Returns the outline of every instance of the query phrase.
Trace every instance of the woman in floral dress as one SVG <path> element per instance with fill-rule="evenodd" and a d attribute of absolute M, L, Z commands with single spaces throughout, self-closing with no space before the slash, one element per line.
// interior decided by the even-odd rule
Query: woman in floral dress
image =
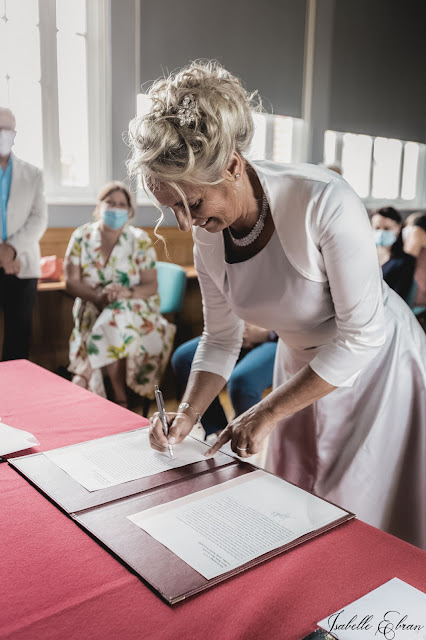
<path fill-rule="evenodd" d="M 130 194 L 122 183 L 112 181 L 101 190 L 95 212 L 95 221 L 77 228 L 72 235 L 66 252 L 64 269 L 67 291 L 76 298 L 73 309 L 74 327 L 70 340 L 70 363 L 68 368 L 74 375 L 73 382 L 105 397 L 104 372 L 109 375 L 115 402 L 125 406 L 127 402 L 126 385 L 140 396 L 152 397 L 155 384 L 159 382 L 170 356 L 176 327 L 168 322 L 160 315 L 160 302 L 157 288 L 156 253 L 146 232 L 129 224 L 135 214 Z"/>

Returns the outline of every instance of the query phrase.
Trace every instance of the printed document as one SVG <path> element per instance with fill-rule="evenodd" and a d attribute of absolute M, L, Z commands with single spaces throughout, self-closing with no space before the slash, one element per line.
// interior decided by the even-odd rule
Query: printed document
<path fill-rule="evenodd" d="M 188 437 L 180 444 L 173 446 L 174 458 L 170 458 L 169 453 L 157 452 L 150 447 L 148 429 L 144 428 L 114 435 L 79 444 L 48 451 L 43 454 L 89 491 L 94 491 L 152 475 L 168 470 L 206 459 L 204 455 L 207 447 L 197 440 Z"/>
<path fill-rule="evenodd" d="M 394 578 L 346 606 L 342 606 L 339 610 L 318 623 L 319 626 L 328 631 L 336 638 L 340 640 L 378 639 L 395 640 L 426 640 L 426 594 L 397 578 Z"/>
<path fill-rule="evenodd" d="M 208 580 L 225 573 L 323 526 L 333 522 L 344 516 L 346 512 L 264 471 L 257 470 L 213 487 L 129 516 L 130 520 L 164 545 Z"/>

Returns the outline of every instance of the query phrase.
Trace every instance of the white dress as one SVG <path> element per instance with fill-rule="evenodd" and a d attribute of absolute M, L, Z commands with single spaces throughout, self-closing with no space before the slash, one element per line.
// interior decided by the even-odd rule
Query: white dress
<path fill-rule="evenodd" d="M 308 165 L 294 166 L 263 162 L 253 164 L 269 202 L 276 231 L 262 252 L 242 263 L 226 265 L 222 233 L 210 234 L 198 226 L 194 233 L 194 259 L 202 291 L 205 328 L 192 365 L 192 371 L 210 371 L 229 379 L 241 345 L 244 320 L 276 331 L 280 338 L 277 349 L 274 386 L 280 385 L 308 363 L 319 376 L 338 388 L 329 395 L 279 424 L 270 439 L 267 463 L 270 470 L 351 510 L 361 519 L 426 549 L 426 337 L 408 307 L 383 281 L 367 214 L 360 200 L 345 181 L 324 169 Z"/>
<path fill-rule="evenodd" d="M 393 533 L 420 546 L 426 511 L 424 463 L 425 449 L 426 402 L 424 368 L 426 357 L 425 341 L 416 318 L 399 296 L 383 283 L 387 332 L 386 342 L 367 370 L 359 376 L 352 387 L 342 387 L 293 416 L 281 421 L 270 437 L 266 467 L 282 477 L 354 512 L 363 521 Z M 336 331 L 333 304 L 328 283 L 313 282 L 300 275 L 288 260 L 275 232 L 266 247 L 254 257 L 242 263 L 227 264 L 224 293 L 230 307 L 242 320 L 261 326 L 267 321 L 279 336 L 274 375 L 274 387 L 282 384 L 313 359 L 322 345 L 331 341 Z"/>

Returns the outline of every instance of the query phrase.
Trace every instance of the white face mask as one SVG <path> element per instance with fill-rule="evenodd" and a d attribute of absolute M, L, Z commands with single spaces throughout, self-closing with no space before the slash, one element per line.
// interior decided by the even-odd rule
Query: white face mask
<path fill-rule="evenodd" d="M 396 241 L 397 237 L 394 231 L 390 230 L 373 230 L 373 235 L 375 239 L 376 246 L 389 247 L 393 245 Z"/>
<path fill-rule="evenodd" d="M 7 129 L 0 129 L 0 156 L 8 156 L 11 152 L 14 143 L 15 137 L 15 132 L 11 130 Z"/>

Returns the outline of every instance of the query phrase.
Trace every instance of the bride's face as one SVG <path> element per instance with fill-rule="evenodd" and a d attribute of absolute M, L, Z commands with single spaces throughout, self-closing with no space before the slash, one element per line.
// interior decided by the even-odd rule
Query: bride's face
<path fill-rule="evenodd" d="M 190 216 L 188 216 L 182 199 L 168 185 L 162 184 L 152 192 L 162 206 L 171 208 L 176 218 L 180 230 L 189 231 L 192 226 L 199 226 L 211 233 L 219 232 L 231 225 L 237 229 L 239 219 L 242 214 L 242 209 L 234 183 L 226 180 L 214 186 L 204 185 L 180 185 L 188 204 Z"/>

